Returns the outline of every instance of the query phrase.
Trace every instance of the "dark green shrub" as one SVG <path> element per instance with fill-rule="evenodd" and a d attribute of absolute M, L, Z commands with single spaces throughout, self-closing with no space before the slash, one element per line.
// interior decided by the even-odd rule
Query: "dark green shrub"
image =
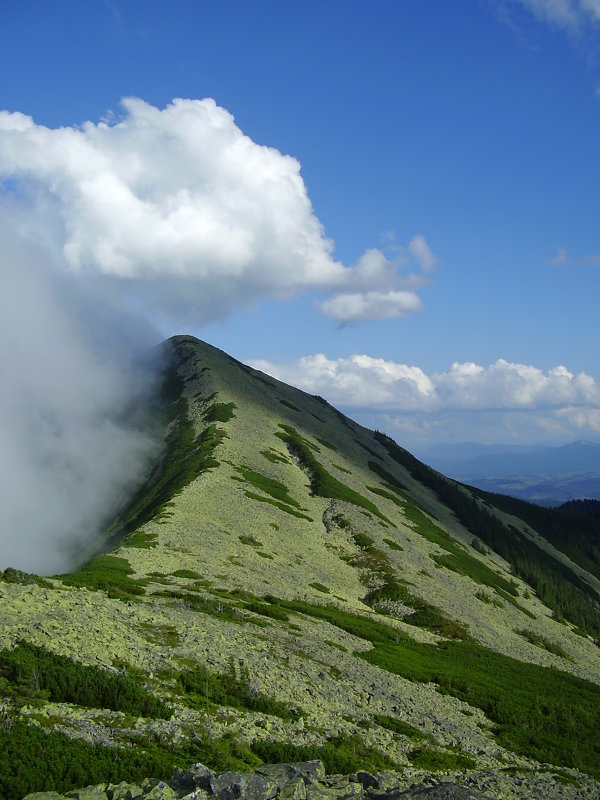
<path fill-rule="evenodd" d="M 138 716 L 145 716 L 166 719 L 170 717 L 171 712 L 167 705 L 144 689 L 138 681 L 124 674 L 116 674 L 93 666 L 80 664 L 65 656 L 58 655 L 23 640 L 12 650 L 0 650 L 0 673 L 10 686 L 13 696 L 23 698 L 37 695 L 44 696 L 54 702 L 65 702 L 93 708 L 107 708 L 117 711 L 123 711 Z"/>

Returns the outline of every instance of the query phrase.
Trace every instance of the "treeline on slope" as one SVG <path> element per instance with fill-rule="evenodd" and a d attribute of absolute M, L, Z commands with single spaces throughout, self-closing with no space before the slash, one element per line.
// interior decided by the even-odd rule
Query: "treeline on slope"
<path fill-rule="evenodd" d="M 512 565 L 513 572 L 531 585 L 542 602 L 552 609 L 557 620 L 569 620 L 581 630 L 600 640 L 600 609 L 595 591 L 566 566 L 538 547 L 513 527 L 508 528 L 468 491 L 463 490 L 452 482 L 422 463 L 384 434 L 376 432 L 375 437 L 386 449 L 391 458 L 408 469 L 414 478 L 434 491 L 442 502 L 454 512 L 461 523 Z"/>
<path fill-rule="evenodd" d="M 582 498 L 568 501 L 559 506 L 557 510 L 567 511 L 588 517 L 600 519 L 600 500 L 596 499 Z"/>
<path fill-rule="evenodd" d="M 571 501 L 558 508 L 548 508 L 507 496 L 490 493 L 477 489 L 471 490 L 496 507 L 525 521 L 528 525 L 576 563 L 600 579 L 600 502 L 589 500 Z M 591 513 L 595 508 L 595 515 Z"/>
<path fill-rule="evenodd" d="M 0 690 L 14 699 L 18 704 L 35 697 L 47 699 L 53 702 L 64 702 L 92 708 L 105 708 L 129 713 L 133 715 L 165 719 L 172 715 L 169 707 L 151 694 L 135 679 L 125 674 L 116 674 L 98 667 L 80 664 L 65 656 L 59 655 L 26 641 L 22 641 L 13 649 L 0 650 Z"/>

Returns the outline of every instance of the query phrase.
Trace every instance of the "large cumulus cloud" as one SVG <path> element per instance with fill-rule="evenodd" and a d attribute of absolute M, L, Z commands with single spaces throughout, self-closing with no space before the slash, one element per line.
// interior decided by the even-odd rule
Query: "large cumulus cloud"
<path fill-rule="evenodd" d="M 230 113 L 211 100 L 175 100 L 162 110 L 136 98 L 122 100 L 122 118 L 51 130 L 20 113 L 0 112 L 0 178 L 15 181 L 23 214 L 19 224 L 37 237 L 53 243 L 55 260 L 63 259 L 71 272 L 99 274 L 132 303 L 163 317 L 190 320 L 198 324 L 227 315 L 237 306 L 246 306 L 265 298 L 283 298 L 311 287 L 330 295 L 321 304 L 322 311 L 340 322 L 404 315 L 421 310 L 421 302 L 416 292 L 436 261 L 424 237 L 419 233 L 391 260 L 378 249 L 367 250 L 354 266 L 346 266 L 333 258 L 333 244 L 314 212 L 296 159 L 254 142 L 239 129 Z"/>

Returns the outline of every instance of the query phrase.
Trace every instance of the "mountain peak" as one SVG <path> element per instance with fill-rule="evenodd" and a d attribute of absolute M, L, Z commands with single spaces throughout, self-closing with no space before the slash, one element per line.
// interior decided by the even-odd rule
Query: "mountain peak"
<path fill-rule="evenodd" d="M 323 400 L 263 375 L 193 336 L 174 336 L 162 346 L 168 358 L 155 417 L 164 431 L 164 445 L 144 482 L 108 528 L 99 555 L 74 573 L 47 580 L 5 581 L 2 592 L 9 624 L 3 629 L 7 646 L 23 640 L 85 665 L 115 666 L 139 677 L 170 708 L 171 720 L 139 720 L 129 731 L 115 709 L 99 727 L 117 732 L 115 745 L 159 741 L 169 765 L 185 756 L 182 742 L 197 742 L 186 756 L 213 766 L 250 767 L 261 761 L 322 759 L 331 772 L 395 769 L 417 782 L 439 769 L 461 776 L 520 768 L 536 759 L 579 771 L 577 780 L 594 787 L 592 775 L 600 776 L 593 744 L 599 725 L 600 675 L 598 664 L 600 573 L 589 555 L 592 539 L 580 531 L 566 546 L 552 534 L 552 522 L 521 507 L 506 507 L 432 471 L 385 435 L 363 428 Z M 52 713 L 84 739 L 94 714 L 70 708 L 68 702 Z M 214 753 L 228 753 L 225 766 Z M 23 719 L 39 713 L 32 706 Z"/>

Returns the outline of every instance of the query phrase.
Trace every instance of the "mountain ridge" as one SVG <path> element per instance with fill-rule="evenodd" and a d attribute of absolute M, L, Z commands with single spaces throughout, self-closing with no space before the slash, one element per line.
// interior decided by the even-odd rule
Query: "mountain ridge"
<path fill-rule="evenodd" d="M 138 676 L 172 711 L 171 718 L 127 720 L 120 709 L 98 714 L 34 694 L 33 708 L 3 674 L 2 683 L 21 722 L 58 721 L 75 739 L 100 741 L 105 746 L 133 747 L 174 759 L 199 738 L 194 754 L 222 765 L 208 745 L 215 741 L 231 761 L 247 765 L 297 753 L 319 755 L 330 741 L 338 755 L 354 748 L 354 766 L 391 767 L 415 781 L 441 769 L 454 777 L 483 770 L 540 770 L 540 759 L 581 786 L 600 776 L 597 739 L 600 678 L 596 629 L 600 583 L 580 555 L 587 540 L 556 557 L 558 543 L 543 542 L 556 555 L 533 555 L 540 535 L 529 523 L 424 466 L 387 437 L 358 425 L 324 401 L 262 374 L 192 336 L 178 336 L 161 345 L 167 359 L 160 405 L 165 444 L 145 483 L 119 513 L 97 549 L 105 551 L 71 574 L 42 579 L 3 575 L 0 641 L 8 654 L 23 640 L 80 663 Z M 527 581 L 493 546 L 496 533 L 515 542 L 520 559 L 533 561 Z M 553 580 L 568 599 L 552 597 Z M 565 703 L 571 707 L 572 723 L 562 718 Z M 523 739 L 524 712 L 532 732 Z"/>

